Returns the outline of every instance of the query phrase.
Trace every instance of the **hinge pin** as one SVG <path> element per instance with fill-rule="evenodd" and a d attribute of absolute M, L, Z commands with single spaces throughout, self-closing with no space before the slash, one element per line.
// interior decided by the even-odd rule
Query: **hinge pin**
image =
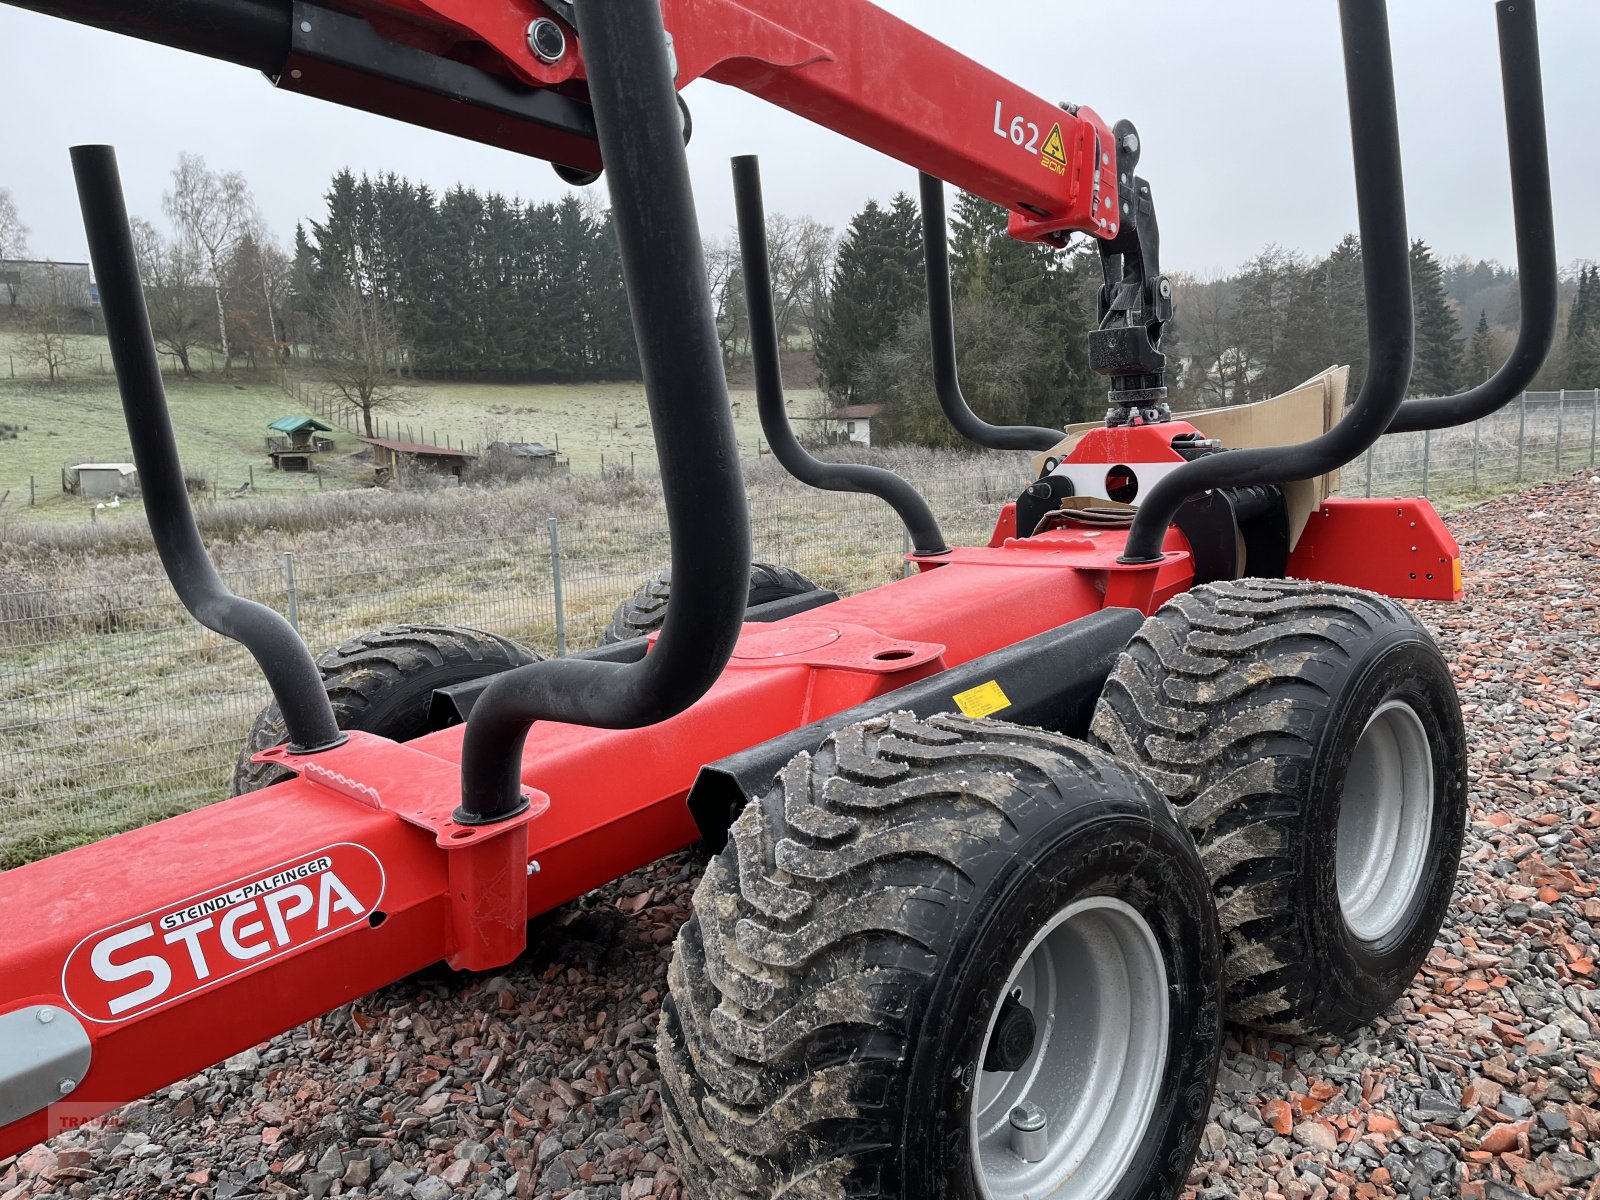
<path fill-rule="evenodd" d="M 530 23 L 526 34 L 529 47 L 536 57 L 549 66 L 560 62 L 567 52 L 567 40 L 565 32 L 557 22 L 549 18 L 540 18 Z"/>

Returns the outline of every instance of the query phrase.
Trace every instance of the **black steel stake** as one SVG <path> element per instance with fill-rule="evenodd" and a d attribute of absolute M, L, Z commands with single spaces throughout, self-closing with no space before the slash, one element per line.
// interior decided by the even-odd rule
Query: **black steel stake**
<path fill-rule="evenodd" d="M 925 173 L 920 175 L 921 205 L 934 379 L 937 395 L 946 417 L 964 438 L 988 449 L 1043 451 L 1051 450 L 1066 436 L 1063 430 L 1031 426 L 997 426 L 982 420 L 970 407 L 962 391 L 958 371 L 944 182 Z"/>
<path fill-rule="evenodd" d="M 185 608 L 204 626 L 246 646 L 265 675 L 285 721 L 293 753 L 308 753 L 330 748 L 344 742 L 313 657 L 288 622 L 274 610 L 232 594 L 215 571 L 198 532 L 186 488 L 139 276 L 114 150 L 108 146 L 78 146 L 70 151 L 123 409 L 152 536 L 168 576 Z"/>
<path fill-rule="evenodd" d="M 1549 160 L 1535 0 L 1501 0 L 1496 6 L 1517 250 L 1520 323 L 1513 351 L 1494 377 L 1453 397 L 1406 400 L 1389 429 L 1390 434 L 1444 428 L 1468 423 L 1500 411 L 1530 385 L 1547 358 L 1557 332 L 1559 283 Z"/>
<path fill-rule="evenodd" d="M 653 427 L 671 539 L 672 601 L 663 629 L 649 655 L 628 665 L 568 659 L 530 665 L 495 677 L 471 711 L 462 748 L 463 797 L 456 820 L 479 824 L 502 820 L 521 810 L 522 747 L 534 720 L 552 720 L 604 728 L 635 728 L 660 722 L 688 708 L 712 686 L 730 657 L 743 623 L 749 592 L 750 532 L 738 451 L 683 142 L 683 129 L 657 0 L 607 0 L 575 7 Z"/>
<path fill-rule="evenodd" d="M 1160 562 L 1165 534 L 1181 505 L 1209 489 L 1299 481 L 1325 474 L 1359 457 L 1389 428 L 1409 388 L 1415 342 L 1403 176 L 1386 5 L 1384 0 L 1341 0 L 1340 6 L 1366 300 L 1369 371 L 1356 402 L 1330 431 L 1306 442 L 1284 447 L 1233 450 L 1191 461 L 1160 480 L 1143 499 L 1126 542 L 1123 563 Z"/>
<path fill-rule="evenodd" d="M 887 502 L 901 518 L 918 556 L 938 556 L 950 551 L 936 518 L 923 497 L 904 479 L 890 470 L 862 465 L 827 463 L 809 454 L 794 436 L 786 411 L 759 163 L 757 156 L 741 156 L 732 161 L 751 347 L 760 420 L 775 457 L 797 480 L 819 489 L 871 494 Z"/>

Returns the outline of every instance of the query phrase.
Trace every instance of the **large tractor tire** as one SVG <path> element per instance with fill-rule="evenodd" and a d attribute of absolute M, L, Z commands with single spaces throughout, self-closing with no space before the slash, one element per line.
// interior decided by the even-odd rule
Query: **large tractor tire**
<path fill-rule="evenodd" d="M 362 731 L 398 741 L 407 741 L 433 731 L 429 721 L 433 691 L 540 660 L 539 656 L 498 635 L 463 627 L 405 624 L 361 635 L 326 652 L 316 659 L 340 729 Z M 289 737 L 277 704 L 265 706 L 252 726 L 235 767 L 231 794 L 241 795 L 290 778 L 292 774 L 275 765 L 252 762 L 253 754 L 283 744 Z"/>
<path fill-rule="evenodd" d="M 1460 706 L 1448 667 L 1426 629 L 1398 602 L 1352 588 L 1294 581 L 1248 580 L 1203 586 L 1170 601 L 1136 634 L 1108 682 L 1092 724 L 1092 737 L 1163 789 L 1194 837 L 1215 891 L 1226 948 L 1224 975 L 1230 1020 L 1265 1031 L 1342 1034 L 1385 1012 L 1410 984 L 1442 925 L 1453 892 L 1467 813 L 1466 745 Z"/>
<path fill-rule="evenodd" d="M 633 596 L 619 604 L 610 623 L 602 632 L 598 645 L 606 646 L 646 636 L 663 628 L 671 595 L 671 569 L 667 568 L 641 585 Z M 752 564 L 747 607 L 817 591 L 817 585 L 791 569 L 759 562 Z"/>
<path fill-rule="evenodd" d="M 1220 1045 L 1220 945 L 1209 885 L 1190 839 L 1149 784 L 1096 748 L 1038 729 L 961 717 L 896 714 L 849 727 L 786 766 L 771 791 L 734 821 L 728 847 L 710 863 L 672 961 L 658 1044 L 665 1125 L 690 1194 L 717 1200 L 835 1200 L 840 1197 L 971 1200 L 1157 1200 L 1179 1194 L 1207 1115 Z"/>

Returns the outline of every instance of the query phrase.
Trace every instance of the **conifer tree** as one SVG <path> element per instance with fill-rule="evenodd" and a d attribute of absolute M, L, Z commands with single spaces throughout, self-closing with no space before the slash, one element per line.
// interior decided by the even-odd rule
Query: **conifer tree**
<path fill-rule="evenodd" d="M 1410 256 L 1416 331 L 1416 353 L 1410 393 L 1420 396 L 1447 396 L 1459 391 L 1463 366 L 1461 343 L 1458 339 L 1459 324 L 1445 295 L 1442 270 L 1434 254 L 1424 241 L 1418 239 L 1412 243 Z"/>
<path fill-rule="evenodd" d="M 858 393 L 857 378 L 867 357 L 896 338 L 905 315 L 916 312 L 924 302 L 924 267 L 920 219 L 915 203 L 902 192 L 885 208 L 871 200 L 852 220 L 841 243 L 833 275 L 828 315 L 817 332 L 816 355 L 820 380 L 831 398 L 840 404 L 873 399 Z"/>
<path fill-rule="evenodd" d="M 1469 346 L 1468 355 L 1471 376 L 1470 383 L 1475 386 L 1485 381 L 1494 373 L 1494 340 L 1487 316 L 1487 310 L 1480 310 L 1480 318 Z"/>

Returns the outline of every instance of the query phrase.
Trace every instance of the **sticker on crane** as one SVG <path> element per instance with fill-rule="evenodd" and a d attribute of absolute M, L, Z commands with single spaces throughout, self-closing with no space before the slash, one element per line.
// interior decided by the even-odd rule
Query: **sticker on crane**
<path fill-rule="evenodd" d="M 1041 164 L 1059 175 L 1064 175 L 1068 166 L 1060 123 L 1056 123 L 1043 144 Z"/>
<path fill-rule="evenodd" d="M 992 680 L 977 687 L 955 695 L 953 699 L 962 713 L 968 717 L 976 719 L 986 717 L 1010 707 L 1012 703 L 997 680 Z"/>
<path fill-rule="evenodd" d="M 339 843 L 176 901 L 88 936 L 76 945 L 63 967 L 62 990 L 72 1008 L 88 1021 L 104 1024 L 120 1023 L 160 1009 L 356 927 L 365 925 L 382 900 L 386 881 L 382 862 L 362 845 Z"/>

